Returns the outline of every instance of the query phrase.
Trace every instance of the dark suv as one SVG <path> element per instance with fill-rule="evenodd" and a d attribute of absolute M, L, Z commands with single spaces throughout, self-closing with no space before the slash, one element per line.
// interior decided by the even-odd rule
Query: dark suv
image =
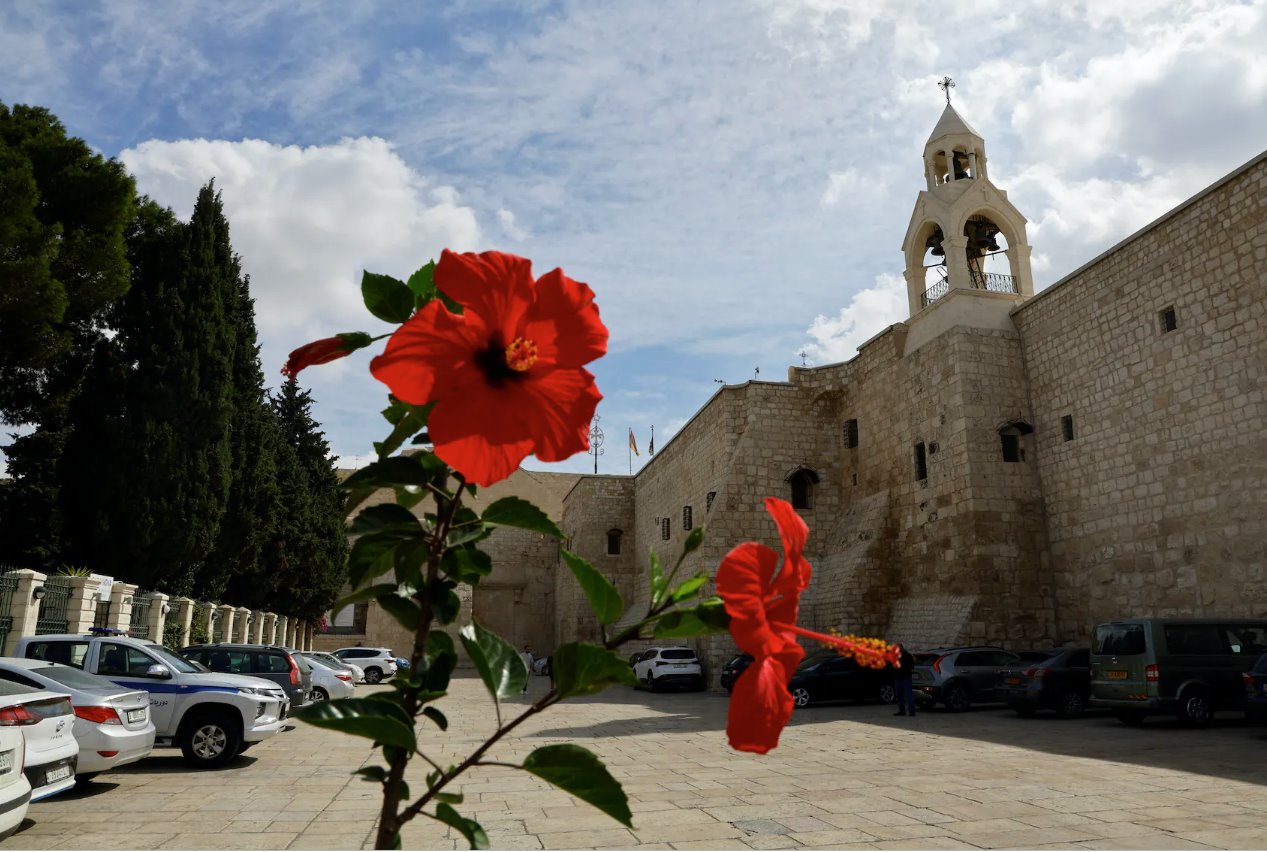
<path fill-rule="evenodd" d="M 272 681 L 284 688 L 292 708 L 303 706 L 307 701 L 311 686 L 311 669 L 304 658 L 281 646 L 227 643 L 211 643 L 186 647 L 180 651 L 182 655 L 214 672 L 248 675 Z"/>
<path fill-rule="evenodd" d="M 999 669 L 1013 666 L 1021 660 L 1018 655 L 993 646 L 975 646 L 956 648 L 945 648 L 915 655 L 915 666 L 912 672 L 912 685 L 916 702 L 926 708 L 942 702 L 951 711 L 965 711 L 974 703 L 1000 702 L 1003 697 L 999 694 L 996 673 Z"/>
<path fill-rule="evenodd" d="M 1090 683 L 1090 650 L 1086 648 L 1020 652 L 1021 662 L 997 671 L 999 694 L 1014 711 L 1023 716 L 1029 716 L 1041 709 L 1052 709 L 1065 718 L 1077 718 L 1089 705 Z"/>

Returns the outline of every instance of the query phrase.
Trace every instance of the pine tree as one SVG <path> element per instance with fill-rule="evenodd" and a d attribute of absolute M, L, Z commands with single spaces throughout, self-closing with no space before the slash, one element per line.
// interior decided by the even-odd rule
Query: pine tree
<path fill-rule="evenodd" d="M 337 476 L 327 442 L 310 413 L 312 402 L 310 392 L 301 390 L 292 378 L 271 398 L 281 436 L 278 458 L 280 498 L 284 507 L 267 557 L 276 586 L 272 591 L 271 606 L 279 611 L 313 619 L 330 607 L 346 582 L 347 539 Z"/>

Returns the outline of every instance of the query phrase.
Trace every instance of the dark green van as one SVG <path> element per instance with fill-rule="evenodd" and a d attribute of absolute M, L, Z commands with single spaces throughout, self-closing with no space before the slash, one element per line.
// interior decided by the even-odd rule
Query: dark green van
<path fill-rule="evenodd" d="M 1244 709 L 1245 697 L 1241 676 L 1267 648 L 1267 619 L 1125 619 L 1098 625 L 1093 633 L 1091 664 L 1091 704 L 1096 707 L 1111 708 L 1119 720 L 1128 724 L 1139 724 L 1150 714 L 1173 714 L 1184 724 L 1196 727 L 1209 724 L 1215 711 Z"/>

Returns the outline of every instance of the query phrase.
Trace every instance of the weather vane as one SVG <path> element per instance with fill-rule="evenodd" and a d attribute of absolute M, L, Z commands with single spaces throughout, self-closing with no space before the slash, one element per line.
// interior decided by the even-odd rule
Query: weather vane
<path fill-rule="evenodd" d="M 602 429 L 598 425 L 601 418 L 595 414 L 592 423 L 592 427 L 589 434 L 590 440 L 590 452 L 594 457 L 594 473 L 598 474 L 598 457 L 606 452 L 602 448 L 604 441 L 604 434 Z"/>
<path fill-rule="evenodd" d="M 807 352 L 803 349 L 797 353 L 802 359 L 802 365 L 807 367 Z"/>
<path fill-rule="evenodd" d="M 945 76 L 942 80 L 938 81 L 938 86 L 945 94 L 947 105 L 949 106 L 951 102 L 950 89 L 955 88 L 955 82 L 949 76 Z"/>

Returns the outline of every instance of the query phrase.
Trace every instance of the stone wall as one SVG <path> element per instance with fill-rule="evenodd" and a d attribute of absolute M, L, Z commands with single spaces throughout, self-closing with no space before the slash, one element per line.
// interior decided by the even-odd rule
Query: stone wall
<path fill-rule="evenodd" d="M 1038 458 L 1057 593 L 1055 611 L 1062 635 L 1086 637 L 1097 621 L 1126 616 L 1267 616 L 1267 343 L 1267 155 L 1259 158 L 1014 311 L 1021 334 L 1034 408 Z M 1176 329 L 1164 331 L 1162 311 L 1173 307 Z M 1065 441 L 1061 420 L 1072 417 L 1073 440 Z"/>
<path fill-rule="evenodd" d="M 582 476 L 567 495 L 562 514 L 561 526 L 568 539 L 567 546 L 610 579 L 628 602 L 637 597 L 635 547 L 634 478 L 626 476 Z M 577 640 L 596 641 L 600 639 L 599 626 L 572 571 L 560 560 L 552 572 L 557 613 L 553 626 L 552 647 Z M 619 530 L 619 553 L 609 553 L 608 533 Z"/>

